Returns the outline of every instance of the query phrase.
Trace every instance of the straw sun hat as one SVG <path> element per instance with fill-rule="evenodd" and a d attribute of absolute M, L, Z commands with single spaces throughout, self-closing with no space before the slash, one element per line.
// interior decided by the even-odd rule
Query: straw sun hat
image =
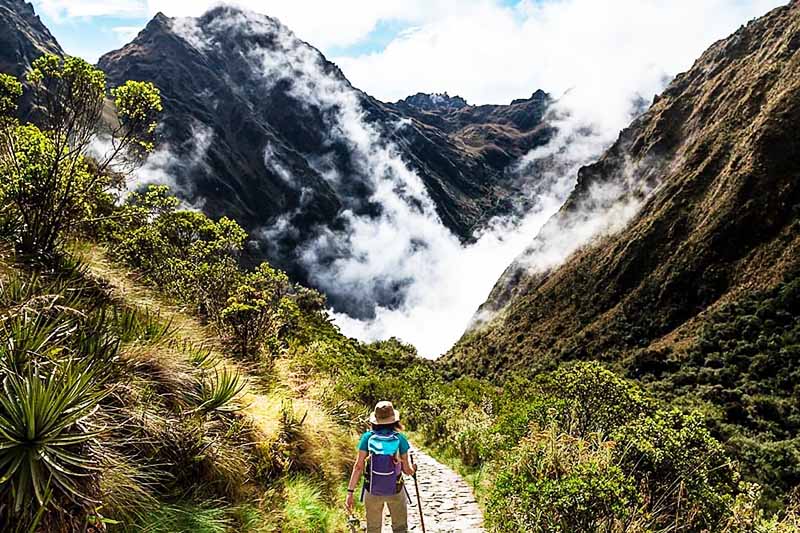
<path fill-rule="evenodd" d="M 390 424 L 395 423 L 400 421 L 400 416 L 398 411 L 393 406 L 391 402 L 387 401 L 382 401 L 377 403 L 372 413 L 370 414 L 369 419 L 370 423 L 378 425 Z"/>

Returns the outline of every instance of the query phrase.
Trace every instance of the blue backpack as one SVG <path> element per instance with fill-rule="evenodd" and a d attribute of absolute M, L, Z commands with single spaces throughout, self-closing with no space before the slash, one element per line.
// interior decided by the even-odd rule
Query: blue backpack
<path fill-rule="evenodd" d="M 369 461 L 367 487 L 370 494 L 378 496 L 391 496 L 397 494 L 401 488 L 401 465 L 399 449 L 400 445 L 400 439 L 397 432 L 389 433 L 373 433 L 368 440 Z"/>

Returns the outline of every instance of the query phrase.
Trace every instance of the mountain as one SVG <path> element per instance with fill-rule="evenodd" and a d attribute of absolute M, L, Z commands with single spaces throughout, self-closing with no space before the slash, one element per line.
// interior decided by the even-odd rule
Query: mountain
<path fill-rule="evenodd" d="M 531 375 L 576 359 L 602 361 L 621 373 L 640 382 L 666 402 L 701 413 L 733 458 L 742 464 L 743 478 L 765 487 L 763 498 L 774 506 L 800 482 L 800 282 L 800 3 L 795 2 L 772 11 L 710 47 L 687 72 L 677 76 L 646 113 L 635 120 L 597 162 L 580 170 L 576 187 L 563 207 L 498 281 L 471 328 L 441 362 L 452 373 L 501 377 L 515 371 Z"/>
<path fill-rule="evenodd" d="M 20 77 L 27 71 L 33 61 L 42 54 L 49 53 L 60 55 L 64 53 L 57 41 L 35 13 L 33 5 L 22 0 L 0 0 L 0 72 Z M 26 93 L 19 108 L 24 116 L 31 110 L 31 102 Z"/>
<path fill-rule="evenodd" d="M 448 358 L 460 362 L 462 368 L 493 374 L 571 358 L 614 360 L 691 341 L 710 311 L 744 294 L 772 287 L 799 267 L 800 157 L 800 5 L 795 3 L 769 13 L 709 48 L 686 73 L 677 76 L 646 113 L 633 122 L 599 161 L 580 170 L 576 187 L 566 203 L 533 243 L 502 276 L 479 314 L 488 318 L 467 333 Z M 624 230 L 598 238 L 578 250 L 557 268 L 536 270 L 536 255 L 550 245 L 548 239 L 616 206 L 632 200 L 644 204 Z M 618 186 L 613 196 L 595 194 L 611 185 Z"/>
<path fill-rule="evenodd" d="M 0 0 L 0 72 L 11 74 L 18 77 L 22 76 L 34 59 L 45 53 L 63 55 L 63 51 L 58 43 L 36 14 L 32 5 L 22 0 Z"/>
<path fill-rule="evenodd" d="M 521 183 L 508 166 L 528 151 L 547 142 L 554 132 L 543 119 L 551 99 L 542 91 L 506 106 L 470 106 L 463 99 L 421 94 L 393 104 L 383 103 L 352 87 L 341 71 L 317 50 L 298 39 L 277 20 L 227 6 L 215 8 L 197 19 L 171 19 L 159 13 L 129 45 L 105 55 L 98 62 L 113 84 L 129 79 L 153 81 L 162 91 L 165 111 L 160 131 L 163 144 L 171 148 L 170 173 L 179 177 L 179 193 L 214 216 L 226 215 L 235 218 L 257 236 L 262 229 L 268 233 L 253 253 L 264 255 L 302 280 L 306 277 L 298 256 L 307 242 L 319 236 L 320 229 L 340 229 L 348 224 L 347 216 L 379 216 L 384 207 L 372 198 L 376 190 L 373 163 L 377 155 L 361 153 L 352 138 L 368 137 L 369 149 L 400 160 L 419 176 L 443 224 L 462 240 L 468 241 L 484 220 L 512 209 Z M 413 184 L 401 184 L 395 189 L 413 188 Z M 348 130 L 358 126 L 357 136 Z M 276 235 L 275 227 L 287 228 Z"/>

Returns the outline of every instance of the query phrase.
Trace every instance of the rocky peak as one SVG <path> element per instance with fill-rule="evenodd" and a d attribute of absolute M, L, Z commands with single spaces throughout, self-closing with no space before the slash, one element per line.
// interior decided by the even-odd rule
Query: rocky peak
<path fill-rule="evenodd" d="M 537 89 L 528 99 L 516 99 L 512 100 L 511 105 L 523 104 L 531 102 L 542 103 L 548 103 L 551 99 L 550 95 L 541 89 Z"/>
<path fill-rule="evenodd" d="M 0 0 L 0 72 L 9 73 L 19 77 L 28 69 L 32 61 L 44 53 L 54 53 L 63 56 L 63 51 L 58 43 L 36 14 L 32 4 L 19 0 Z"/>
<path fill-rule="evenodd" d="M 447 92 L 441 93 L 420 93 L 408 97 L 398 102 L 398 104 L 405 104 L 424 111 L 448 111 L 461 109 L 468 106 L 467 100 L 459 96 L 449 96 Z"/>

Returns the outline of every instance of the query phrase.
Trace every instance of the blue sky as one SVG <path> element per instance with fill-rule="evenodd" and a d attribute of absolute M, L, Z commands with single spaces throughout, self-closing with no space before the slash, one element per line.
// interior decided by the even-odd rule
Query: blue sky
<path fill-rule="evenodd" d="M 56 38 L 67 53 L 82 57 L 93 62 L 104 53 L 119 48 L 130 40 L 134 34 L 132 28 L 143 28 L 149 19 L 142 17 L 131 18 L 109 17 L 88 17 L 55 19 L 37 10 L 42 20 Z M 34 1 L 34 6 L 39 2 Z"/>

